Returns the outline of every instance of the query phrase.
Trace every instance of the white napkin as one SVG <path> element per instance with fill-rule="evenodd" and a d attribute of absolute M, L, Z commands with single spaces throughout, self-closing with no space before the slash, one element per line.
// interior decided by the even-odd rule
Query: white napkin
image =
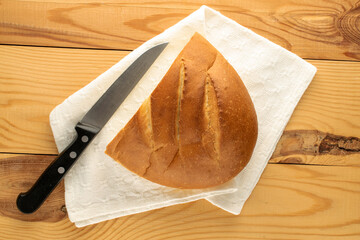
<path fill-rule="evenodd" d="M 50 115 L 50 122 L 59 152 L 63 150 L 75 136 L 74 127 L 77 123 L 118 76 L 140 55 L 149 48 L 163 42 L 169 42 L 168 46 L 98 135 L 85 151 L 65 178 L 65 200 L 70 220 L 80 227 L 110 219 L 172 205 L 206 198 L 214 204 L 234 214 L 239 214 L 244 203 L 255 186 L 269 159 L 297 103 L 316 72 L 316 68 L 295 55 L 249 30 L 208 7 L 202 6 L 201 8 L 167 30 L 142 45 L 89 84 L 71 96 L 53 110 Z M 235 179 L 219 187 L 202 190 L 182 190 L 164 187 L 141 178 L 126 169 L 103 153 L 106 146 L 118 132 L 127 123 L 165 74 L 174 60 L 195 32 L 199 32 L 219 50 L 240 75 L 254 102 L 258 118 L 259 134 L 254 153 L 248 165 Z"/>

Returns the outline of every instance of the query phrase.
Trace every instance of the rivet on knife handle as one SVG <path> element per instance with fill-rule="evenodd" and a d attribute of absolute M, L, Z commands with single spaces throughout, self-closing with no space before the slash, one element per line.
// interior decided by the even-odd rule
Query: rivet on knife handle
<path fill-rule="evenodd" d="M 17 206 L 20 211 L 24 213 L 32 213 L 38 209 L 42 204 L 51 192 L 52 192 L 72 166 L 87 146 L 93 139 L 100 129 L 84 124 L 78 123 L 75 129 L 77 133 L 77 136 L 73 142 L 54 160 L 42 174 L 37 181 L 30 190 L 24 193 L 20 193 L 17 199 Z"/>

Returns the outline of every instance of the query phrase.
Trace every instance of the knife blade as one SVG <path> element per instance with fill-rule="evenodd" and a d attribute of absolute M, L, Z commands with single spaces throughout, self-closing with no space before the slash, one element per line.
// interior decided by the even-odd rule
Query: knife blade
<path fill-rule="evenodd" d="M 42 174 L 31 188 L 27 192 L 19 194 L 16 203 L 19 210 L 24 213 L 34 213 L 42 204 L 67 173 L 79 157 L 89 144 L 101 130 L 128 95 L 166 47 L 168 43 L 162 43 L 146 51 L 131 64 L 114 82 L 92 107 L 85 115 L 75 127 L 77 135 L 71 144 L 63 151 L 57 157 Z"/>

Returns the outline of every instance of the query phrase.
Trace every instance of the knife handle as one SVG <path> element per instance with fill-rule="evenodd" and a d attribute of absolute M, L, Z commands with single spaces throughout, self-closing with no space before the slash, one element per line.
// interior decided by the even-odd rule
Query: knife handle
<path fill-rule="evenodd" d="M 31 188 L 30 190 L 24 193 L 19 193 L 16 203 L 19 210 L 24 213 L 32 213 L 36 211 L 55 188 L 70 169 L 79 157 L 84 150 L 100 130 L 95 127 L 79 123 L 78 123 L 75 128 L 77 135 L 73 141 L 48 167 L 42 174 Z"/>

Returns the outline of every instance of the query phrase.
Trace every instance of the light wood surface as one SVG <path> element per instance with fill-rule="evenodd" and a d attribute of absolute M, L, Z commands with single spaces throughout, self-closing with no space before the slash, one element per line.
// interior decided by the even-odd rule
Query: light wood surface
<path fill-rule="evenodd" d="M 97 50 L 9 46 L 0 46 L 0 59 L 3 63 L 0 67 L 0 112 L 7 112 L 0 120 L 0 152 L 11 153 L 57 154 L 48 118 L 50 111 L 70 95 L 91 81 L 118 61 L 129 52 L 122 51 Z M 274 154 L 273 162 L 284 162 L 322 164 L 331 165 L 360 165 L 360 99 L 360 62 L 340 61 L 308 60 L 318 68 L 318 72 L 297 107 Z M 330 134 L 337 135 L 326 149 L 319 150 L 322 141 L 325 149 L 325 141 L 329 138 Z M 342 151 L 335 151 L 340 147 Z M 304 139 L 307 146 L 303 145 Z M 345 144 L 347 148 L 341 147 Z"/>
<path fill-rule="evenodd" d="M 21 155 L 0 156 L 1 168 L 0 176 L 1 180 L 0 191 L 8 193 L 0 198 L 2 202 L 0 206 L 2 215 L 0 218 L 1 236 L 7 239 L 62 239 L 113 239 L 222 239 L 343 239 L 358 239 L 360 232 L 360 180 L 359 167 L 329 166 L 309 166 L 269 164 L 250 198 L 246 203 L 240 216 L 235 216 L 216 208 L 204 200 L 189 204 L 184 204 L 138 214 L 117 219 L 78 229 L 70 222 L 64 212 L 63 185 L 59 186 L 37 215 L 23 215 L 17 211 L 14 202 L 18 193 L 30 186 L 38 173 L 47 166 L 46 162 L 51 159 L 35 156 L 28 157 Z M 18 166 L 26 166 L 27 172 Z"/>
<path fill-rule="evenodd" d="M 0 23 L 0 42 L 8 44 L 97 48 L 124 49 L 131 50 L 173 25 L 200 7 L 205 4 L 215 9 L 244 26 L 280 45 L 305 58 L 324 59 L 360 59 L 359 35 L 360 27 L 358 5 L 358 0 L 332 0 L 328 1 L 300 0 L 294 1 L 286 0 L 280 1 L 272 0 L 238 1 L 234 0 L 210 1 L 198 0 L 170 1 L 160 0 L 156 1 L 146 0 L 124 1 L 108 0 L 101 3 L 90 0 L 79 0 L 71 1 L 55 0 L 49 1 L 29 0 L 25 1 L 1 0 L 0 15 L 2 19 Z"/>
<path fill-rule="evenodd" d="M 30 0 L 22 1 L 0 0 L 0 219 L 0 239 L 293 239 L 360 239 L 360 23 L 360 2 L 356 0 L 331 0 L 327 1 L 299 0 L 255 0 L 251 1 L 217 0 L 154 1 L 146 0 L 105 0 L 100 3 L 88 0 Z M 235 216 L 219 209 L 204 200 L 165 208 L 112 220 L 78 229 L 68 220 L 64 198 L 64 183 L 60 184 L 36 214 L 23 215 L 15 208 L 15 200 L 19 192 L 27 190 L 56 156 L 57 152 L 49 124 L 49 114 L 54 107 L 120 60 L 135 48 L 196 10 L 204 3 L 244 26 L 299 55 L 318 68 L 318 72 L 296 108 L 283 134 L 265 171 L 239 216 Z"/>
<path fill-rule="evenodd" d="M 28 47 L 6 46 L 0 46 L 0 76 L 0 112 L 5 113 L 0 119 L 0 152 L 30 153 L 43 154 L 57 154 L 57 150 L 53 138 L 49 122 L 49 114 L 54 107 L 59 104 L 72 94 L 90 82 L 117 62 L 129 52 L 122 51 L 84 50 L 58 48 Z"/>

